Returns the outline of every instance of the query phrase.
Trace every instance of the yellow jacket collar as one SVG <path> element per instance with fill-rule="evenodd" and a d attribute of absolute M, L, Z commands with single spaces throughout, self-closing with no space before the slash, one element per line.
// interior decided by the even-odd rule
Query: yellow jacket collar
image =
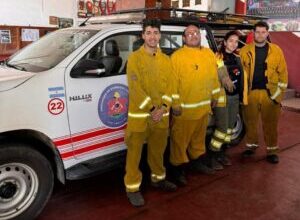
<path fill-rule="evenodd" d="M 274 46 L 275 45 L 269 42 L 265 43 L 268 44 L 269 48 L 268 54 L 272 53 Z M 249 45 L 250 47 L 250 51 L 255 52 L 255 45 L 256 47 L 255 42 L 254 42 Z"/>
<path fill-rule="evenodd" d="M 186 45 L 184 45 L 183 48 L 191 50 L 199 49 L 200 51 L 203 47 L 202 46 L 196 47 L 190 47 Z"/>
<path fill-rule="evenodd" d="M 146 50 L 144 45 L 142 45 L 139 49 L 139 51 L 146 55 L 151 56 L 153 56 L 153 54 L 149 54 Z M 157 48 L 157 50 L 155 54 L 156 55 L 161 54 L 162 53 L 160 48 Z"/>

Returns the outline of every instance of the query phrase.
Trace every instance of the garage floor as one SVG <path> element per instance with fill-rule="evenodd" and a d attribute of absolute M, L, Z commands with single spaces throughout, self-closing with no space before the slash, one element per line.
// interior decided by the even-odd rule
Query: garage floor
<path fill-rule="evenodd" d="M 41 214 L 38 220 L 46 220 L 61 219 L 65 220 L 86 219 L 90 220 L 103 219 L 175 219 L 208 219 L 212 220 L 217 219 L 262 219 L 286 219 L 291 220 L 300 218 L 300 113 L 284 110 L 282 114 L 279 129 L 280 162 L 277 166 L 265 162 L 265 148 L 260 148 L 254 158 L 242 159 L 240 155 L 243 150 L 243 143 L 230 149 L 229 153 L 234 165 L 222 171 L 218 171 L 216 175 L 208 176 L 188 172 L 188 186 L 180 188 L 175 193 L 165 193 L 152 188 L 146 180 L 143 186 L 143 193 L 147 204 L 141 208 L 133 208 L 129 203 L 125 195 L 123 184 L 123 170 L 117 170 L 89 179 L 68 182 L 66 186 L 57 186 L 51 199 Z"/>

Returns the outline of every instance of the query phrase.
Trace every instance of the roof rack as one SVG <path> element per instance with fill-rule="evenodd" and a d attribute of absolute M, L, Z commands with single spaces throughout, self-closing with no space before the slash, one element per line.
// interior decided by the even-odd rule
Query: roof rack
<path fill-rule="evenodd" d="M 187 23 L 192 21 L 195 22 L 205 23 L 212 24 L 224 24 L 247 25 L 251 25 L 255 24 L 258 20 L 265 20 L 269 18 L 261 16 L 246 15 L 225 13 L 226 9 L 222 12 L 205 11 L 188 9 L 174 8 L 166 8 L 156 7 L 154 8 L 141 8 L 137 9 L 125 10 L 115 12 L 110 15 L 101 16 L 95 17 L 91 17 L 88 22 L 93 24 L 100 23 L 141 23 L 143 19 L 148 18 L 157 18 L 161 19 L 162 23 L 167 24 L 171 24 L 175 22 L 180 22 Z"/>
<path fill-rule="evenodd" d="M 127 13 L 117 14 L 100 16 L 94 17 L 90 17 L 90 20 L 89 18 L 88 23 L 94 24 L 113 23 L 141 23 L 143 19 L 147 18 L 143 12 L 132 12 L 134 13 L 129 12 Z"/>

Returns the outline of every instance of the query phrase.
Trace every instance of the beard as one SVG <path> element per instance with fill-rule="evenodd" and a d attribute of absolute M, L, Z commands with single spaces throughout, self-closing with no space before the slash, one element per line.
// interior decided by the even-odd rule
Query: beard
<path fill-rule="evenodd" d="M 260 44 L 262 44 L 266 42 L 266 39 L 254 39 L 254 42 Z"/>

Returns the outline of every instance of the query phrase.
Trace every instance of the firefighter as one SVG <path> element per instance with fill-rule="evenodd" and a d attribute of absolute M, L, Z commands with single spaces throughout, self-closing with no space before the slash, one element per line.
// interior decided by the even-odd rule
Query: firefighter
<path fill-rule="evenodd" d="M 214 170 L 206 166 L 201 156 L 205 153 L 205 138 L 209 115 L 211 111 L 211 105 L 215 104 L 219 96 L 220 89 L 220 85 L 218 81 L 217 69 L 217 65 L 214 53 L 210 49 L 200 46 L 201 37 L 199 28 L 194 25 L 188 25 L 184 31 L 183 38 L 185 45 L 174 53 L 171 57 L 175 82 L 175 92 L 172 96 L 173 100 L 172 108 L 173 116 L 173 124 L 171 130 L 171 139 L 170 154 L 171 172 L 172 176 L 178 185 L 186 185 L 187 181 L 183 169 L 184 165 L 190 161 L 191 167 L 195 170 L 203 173 L 210 174 L 214 173 Z"/>
<path fill-rule="evenodd" d="M 169 120 L 169 111 L 172 100 L 171 95 L 172 85 L 169 80 L 172 73 L 171 62 L 169 57 L 161 52 L 158 45 L 161 36 L 159 20 L 145 20 L 143 24 L 142 38 L 144 39 L 144 45 L 130 55 L 128 59 L 127 70 L 127 76 L 129 91 L 129 103 L 128 120 L 125 137 L 125 141 L 127 145 L 126 172 L 124 180 L 128 199 L 133 206 L 144 206 L 144 200 L 140 191 L 140 187 L 142 180 L 142 174 L 139 168 L 140 159 L 144 142 L 147 141 L 147 159 L 151 173 L 151 186 L 162 189 L 166 191 L 175 191 L 178 186 L 166 180 L 166 172 L 163 163 L 163 156 L 167 143 Z"/>
<path fill-rule="evenodd" d="M 277 129 L 280 112 L 280 103 L 288 82 L 288 74 L 285 59 L 282 50 L 275 44 L 267 42 L 269 25 L 265 22 L 261 21 L 254 25 L 254 42 L 243 47 L 240 52 L 243 67 L 248 77 L 249 92 L 248 95 L 248 105 L 244 107 L 244 117 L 246 128 L 246 149 L 243 153 L 243 157 L 248 157 L 254 154 L 255 150 L 258 146 L 258 138 L 257 129 L 259 117 L 261 117 L 263 128 L 264 137 L 267 153 L 267 161 L 274 164 L 279 162 L 278 153 L 279 149 L 277 141 Z"/>
<path fill-rule="evenodd" d="M 239 41 L 239 34 L 235 31 L 229 31 L 225 36 L 220 49 L 217 53 L 218 72 L 220 84 L 222 85 L 221 91 L 225 96 L 226 99 L 219 99 L 217 106 L 213 110 L 216 127 L 209 145 L 209 150 L 211 154 L 211 158 L 210 164 L 213 169 L 218 170 L 223 169 L 223 165 L 228 166 L 232 164 L 225 152 L 230 141 L 239 111 L 239 107 L 240 103 L 247 103 L 246 95 L 247 90 L 244 87 L 246 76 L 245 78 L 240 58 L 236 52 Z"/>

